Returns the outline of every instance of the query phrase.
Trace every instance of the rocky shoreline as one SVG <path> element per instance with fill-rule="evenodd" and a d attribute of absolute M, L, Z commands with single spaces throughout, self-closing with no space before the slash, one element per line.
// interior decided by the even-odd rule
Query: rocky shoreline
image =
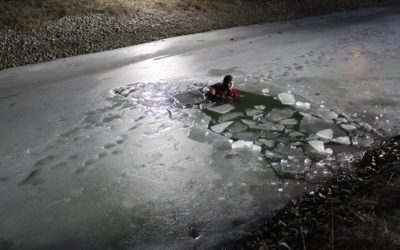
<path fill-rule="evenodd" d="M 370 0 L 341 3 L 322 3 L 318 1 L 310 0 L 305 3 L 295 3 L 291 1 L 269 2 L 262 4 L 258 1 L 240 1 L 240 4 L 231 3 L 216 9 L 209 6 L 198 10 L 194 9 L 174 11 L 167 11 L 160 9 L 143 9 L 133 16 L 121 15 L 114 15 L 103 13 L 89 14 L 63 17 L 57 20 L 50 21 L 41 25 L 28 28 L 8 27 L 0 27 L 0 70 L 12 67 L 45 62 L 55 59 L 103 51 L 154 41 L 186 34 L 190 34 L 219 29 L 265 22 L 291 19 L 368 6 L 374 6 L 388 4 L 399 3 L 399 0 L 388 0 L 382 1 Z"/>
<path fill-rule="evenodd" d="M 400 245 L 399 235 L 400 231 L 399 221 L 400 207 L 400 135 L 389 140 L 380 147 L 367 152 L 361 161 L 357 163 L 356 171 L 352 173 L 341 175 L 328 183 L 319 185 L 312 191 L 299 199 L 291 201 L 271 218 L 266 219 L 265 223 L 256 230 L 249 230 L 248 236 L 241 239 L 220 244 L 214 249 L 380 249 L 398 249 Z"/>

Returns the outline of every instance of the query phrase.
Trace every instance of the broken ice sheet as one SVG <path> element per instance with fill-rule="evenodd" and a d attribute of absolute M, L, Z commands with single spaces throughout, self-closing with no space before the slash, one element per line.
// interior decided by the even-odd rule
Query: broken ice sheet
<path fill-rule="evenodd" d="M 297 103 L 295 104 L 297 108 L 304 109 L 310 109 L 311 106 L 310 103 L 306 102 L 302 102 L 298 101 L 299 102 L 295 102 Z"/>
<path fill-rule="evenodd" d="M 208 107 L 207 110 L 221 114 L 223 114 L 227 113 L 235 108 L 232 105 L 228 104 L 224 104 L 222 105 L 215 106 L 211 107 Z"/>
<path fill-rule="evenodd" d="M 270 120 L 276 122 L 286 119 L 291 118 L 293 115 L 294 113 L 295 112 L 290 109 L 286 108 L 282 109 L 277 109 L 275 108 L 271 110 L 266 117 Z"/>
<path fill-rule="evenodd" d="M 321 130 L 316 133 L 317 136 L 324 139 L 328 139 L 329 140 L 333 138 L 333 131 L 330 129 L 324 129 L 326 130 Z"/>
<path fill-rule="evenodd" d="M 258 124 L 250 126 L 250 128 L 260 130 L 274 131 L 278 131 L 282 132 L 285 129 L 283 125 L 279 124 L 276 124 L 272 122 L 266 121 L 265 122 Z"/>
<path fill-rule="evenodd" d="M 295 131 L 289 133 L 289 137 L 293 138 L 294 139 L 304 139 L 305 137 L 306 136 L 302 133 Z"/>
<path fill-rule="evenodd" d="M 317 111 L 317 115 L 322 118 L 330 120 L 338 118 L 338 114 L 328 109 L 324 108 L 319 108 Z"/>
<path fill-rule="evenodd" d="M 313 141 L 309 141 L 308 143 L 315 152 L 321 155 L 332 155 L 333 153 L 332 149 L 328 148 L 325 148 L 324 143 L 324 142 L 317 140 L 311 140 Z"/>
<path fill-rule="evenodd" d="M 232 143 L 231 147 L 234 149 L 238 149 L 248 147 L 246 148 L 251 148 L 253 144 L 253 142 L 251 141 L 239 140 L 237 141 L 233 143 Z"/>
<path fill-rule="evenodd" d="M 273 139 L 278 137 L 282 135 L 282 133 L 280 132 L 274 131 L 270 131 L 262 130 L 260 136 L 263 138 L 269 139 Z"/>
<path fill-rule="evenodd" d="M 176 103 L 183 106 L 193 105 L 201 103 L 204 99 L 203 95 L 201 94 L 183 93 L 179 93 L 181 94 L 178 94 L 173 97 Z"/>
<path fill-rule="evenodd" d="M 249 127 L 243 123 L 239 121 L 236 121 L 233 125 L 228 128 L 228 131 L 232 133 L 236 133 L 244 131 Z"/>
<path fill-rule="evenodd" d="M 301 113 L 303 117 L 300 123 L 299 130 L 301 132 L 307 133 L 309 134 L 313 134 L 317 131 L 323 130 L 326 129 L 331 129 L 335 135 L 336 136 L 346 136 L 346 133 L 341 129 L 331 120 L 324 119 L 318 118 L 309 114 Z"/>
<path fill-rule="evenodd" d="M 284 119 L 286 120 L 281 120 L 279 123 L 285 126 L 294 126 L 298 124 L 298 121 L 295 119 Z"/>
<path fill-rule="evenodd" d="M 263 105 L 256 105 L 253 107 L 257 110 L 264 110 L 266 107 Z"/>
<path fill-rule="evenodd" d="M 283 103 L 281 104 L 290 105 L 295 105 L 296 102 L 294 96 L 292 94 L 284 92 L 285 93 L 280 93 L 278 96 L 279 100 Z"/>
<path fill-rule="evenodd" d="M 253 120 L 243 119 L 240 120 L 245 124 L 249 126 L 255 125 L 259 122 Z"/>
<path fill-rule="evenodd" d="M 246 109 L 246 116 L 251 117 L 263 115 L 263 111 L 262 110 L 252 109 Z"/>
<path fill-rule="evenodd" d="M 276 141 L 274 140 L 270 140 L 261 138 L 261 139 L 256 140 L 261 143 L 263 145 L 270 149 L 274 147 L 276 143 Z"/>
<path fill-rule="evenodd" d="M 227 113 L 220 116 L 218 120 L 219 124 L 220 123 L 236 119 L 236 118 L 244 116 L 243 115 L 243 113 L 239 112 L 230 112 L 232 113 Z"/>
<path fill-rule="evenodd" d="M 344 136 L 342 137 L 333 138 L 332 141 L 333 142 L 334 142 L 338 144 L 346 145 L 350 145 L 351 143 L 350 138 L 347 136 Z"/>
<path fill-rule="evenodd" d="M 255 141 L 259 136 L 259 134 L 251 131 L 244 131 L 246 132 L 241 132 L 233 134 L 232 138 L 235 139 L 240 140 L 251 141 Z"/>
<path fill-rule="evenodd" d="M 215 125 L 209 128 L 213 131 L 217 133 L 221 133 L 234 122 L 232 121 L 228 121 L 230 122 L 227 122 Z"/>
<path fill-rule="evenodd" d="M 348 124 L 340 124 L 340 128 L 341 126 L 344 130 L 349 132 L 355 130 L 356 128 L 356 126 Z"/>
<path fill-rule="evenodd" d="M 361 147 L 369 147 L 373 145 L 374 141 L 371 137 L 364 135 L 358 135 L 352 138 L 353 144 L 354 145 Z"/>

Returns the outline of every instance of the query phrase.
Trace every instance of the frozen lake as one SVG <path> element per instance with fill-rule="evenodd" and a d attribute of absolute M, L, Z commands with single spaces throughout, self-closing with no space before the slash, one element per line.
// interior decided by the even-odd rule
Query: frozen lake
<path fill-rule="evenodd" d="M 48 63 L 6 70 L 0 72 L 0 216 L 0 246 L 6 249 L 206 249 L 222 241 L 239 237 L 260 218 L 270 214 L 290 199 L 298 197 L 316 182 L 329 178 L 337 171 L 347 171 L 351 160 L 358 157 L 366 149 L 399 132 L 400 110 L 399 95 L 400 17 L 399 6 L 362 10 L 284 22 L 255 25 L 180 37 L 112 51 L 63 59 Z M 225 74 L 234 74 L 237 88 L 243 96 L 228 113 L 221 115 L 201 105 L 190 105 L 200 89 L 222 79 Z"/>

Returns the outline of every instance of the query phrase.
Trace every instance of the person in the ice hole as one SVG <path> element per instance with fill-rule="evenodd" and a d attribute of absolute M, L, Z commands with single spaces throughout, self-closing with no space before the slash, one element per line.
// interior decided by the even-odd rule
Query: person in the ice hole
<path fill-rule="evenodd" d="M 205 96 L 206 96 L 207 100 L 213 101 L 217 101 L 234 100 L 240 98 L 240 94 L 234 88 L 234 84 L 233 77 L 230 75 L 226 75 L 223 79 L 223 83 L 217 83 L 213 85 L 210 86 L 208 91 Z"/>

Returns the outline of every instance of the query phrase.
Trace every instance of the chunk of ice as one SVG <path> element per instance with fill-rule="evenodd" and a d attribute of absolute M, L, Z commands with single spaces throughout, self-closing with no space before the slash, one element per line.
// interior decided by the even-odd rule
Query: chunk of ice
<path fill-rule="evenodd" d="M 191 93 L 180 93 L 182 94 L 178 94 L 173 97 L 175 101 L 176 102 L 183 106 L 190 105 L 194 105 L 199 103 L 203 101 L 204 99 L 203 95 L 200 93 L 195 94 Z"/>
<path fill-rule="evenodd" d="M 361 147 L 367 147 L 371 146 L 374 142 L 374 141 L 371 137 L 367 136 L 354 136 L 352 140 L 354 145 Z"/>
<path fill-rule="evenodd" d="M 235 142 L 231 145 L 233 149 L 237 149 L 247 147 L 247 148 L 251 148 L 252 150 L 253 146 L 257 146 L 255 145 L 254 145 L 252 141 L 249 141 L 239 140 Z"/>
<path fill-rule="evenodd" d="M 239 121 L 238 121 L 233 124 L 233 125 L 228 128 L 228 131 L 232 133 L 236 133 L 244 131 L 249 127 L 243 123 Z"/>
<path fill-rule="evenodd" d="M 252 109 L 246 109 L 246 116 L 251 117 L 258 116 L 263 114 L 263 111 L 262 110 Z"/>
<path fill-rule="evenodd" d="M 228 121 L 230 122 L 226 122 L 212 126 L 210 129 L 215 132 L 217 133 L 221 133 L 234 122 L 232 121 Z"/>
<path fill-rule="evenodd" d="M 233 143 L 232 143 L 231 147 L 234 149 L 243 148 L 245 147 L 245 141 L 241 140 L 239 140 L 237 141 Z"/>
<path fill-rule="evenodd" d="M 258 145 L 253 144 L 251 147 L 252 150 L 255 151 L 256 151 L 260 152 L 262 148 Z"/>
<path fill-rule="evenodd" d="M 285 93 L 280 93 L 278 96 L 278 97 L 282 103 L 282 104 L 289 105 L 295 105 L 296 102 L 294 96 L 292 94 L 284 92 Z"/>
<path fill-rule="evenodd" d="M 265 110 L 266 106 L 262 105 L 256 105 L 253 107 L 257 110 Z"/>
<path fill-rule="evenodd" d="M 208 107 L 207 110 L 221 114 L 223 114 L 227 113 L 235 108 L 232 105 L 228 104 L 224 104 L 222 105 L 215 106 L 211 107 Z"/>
<path fill-rule="evenodd" d="M 259 122 L 253 120 L 243 119 L 240 120 L 245 124 L 249 126 L 255 125 Z"/>
<path fill-rule="evenodd" d="M 301 102 L 299 101 L 295 103 L 296 107 L 303 109 L 310 109 L 311 106 L 310 103 L 306 102 Z"/>
<path fill-rule="evenodd" d="M 267 118 L 272 121 L 277 122 L 282 120 L 287 119 L 293 116 L 294 113 L 295 112 L 290 109 L 287 108 L 283 109 L 278 109 L 274 108 L 268 113 Z"/>
<path fill-rule="evenodd" d="M 284 119 L 286 120 L 281 120 L 280 123 L 281 124 L 285 126 L 293 126 L 298 124 L 298 121 L 295 119 Z"/>
<path fill-rule="evenodd" d="M 285 129 L 283 125 L 279 124 L 276 124 L 272 122 L 266 121 L 266 122 L 259 124 L 255 124 L 257 125 L 250 126 L 250 128 L 260 130 L 274 131 L 278 131 L 282 132 Z"/>
<path fill-rule="evenodd" d="M 222 115 L 219 117 L 218 122 L 220 123 L 232 120 L 243 116 L 243 113 L 239 112 L 230 112 L 232 113 L 227 113 Z"/>
<path fill-rule="evenodd" d="M 299 138 L 304 138 L 305 136 L 304 134 L 296 131 L 292 131 L 294 132 L 290 132 L 289 135 L 290 137 L 298 139 Z"/>
<path fill-rule="evenodd" d="M 340 126 L 345 130 L 349 132 L 355 130 L 356 128 L 357 127 L 349 124 L 341 124 Z"/>
<path fill-rule="evenodd" d="M 262 93 L 266 95 L 267 94 L 271 91 L 270 90 L 266 88 L 262 90 Z"/>
<path fill-rule="evenodd" d="M 319 137 L 324 139 L 328 139 L 329 140 L 333 138 L 333 130 L 331 129 L 327 129 L 319 131 L 315 134 Z"/>
<path fill-rule="evenodd" d="M 330 120 L 338 118 L 338 114 L 328 109 L 324 108 L 319 108 L 317 112 L 317 115 L 322 118 L 324 118 Z"/>
<path fill-rule="evenodd" d="M 251 131 L 246 131 L 242 132 L 236 133 L 231 137 L 234 139 L 241 140 L 252 141 L 256 140 L 259 136 L 259 134 Z"/>
<path fill-rule="evenodd" d="M 312 148 L 313 149 L 318 153 L 322 155 L 332 155 L 333 153 L 332 149 L 328 148 L 325 149 L 324 142 L 317 140 L 311 140 L 313 141 L 309 141 L 308 143 Z"/>
<path fill-rule="evenodd" d="M 331 140 L 334 142 L 340 144 L 346 145 L 350 145 L 351 143 L 350 138 L 346 136 L 342 136 L 344 137 L 338 137 Z"/>
<path fill-rule="evenodd" d="M 276 142 L 275 141 L 275 140 L 262 139 L 258 139 L 257 141 L 264 145 L 268 148 L 270 148 L 270 149 L 274 147 Z"/>

